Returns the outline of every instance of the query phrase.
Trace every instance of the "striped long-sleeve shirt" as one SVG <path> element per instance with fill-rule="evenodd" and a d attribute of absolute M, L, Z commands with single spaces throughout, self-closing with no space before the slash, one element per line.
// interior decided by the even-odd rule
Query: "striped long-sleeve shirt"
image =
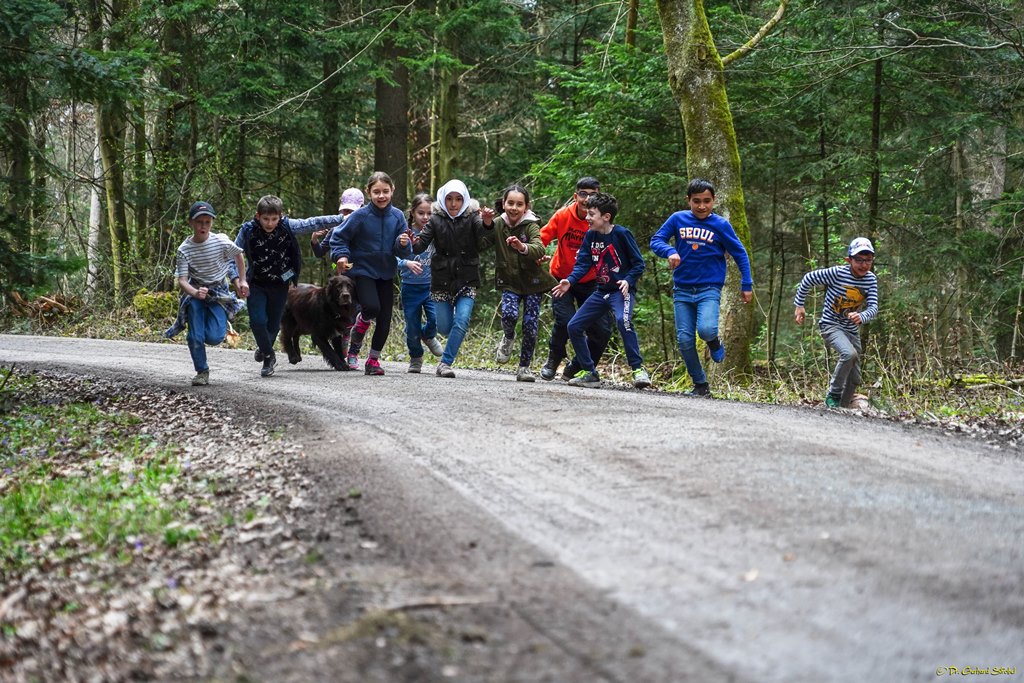
<path fill-rule="evenodd" d="M 192 236 L 185 239 L 178 248 L 175 269 L 175 278 L 188 277 L 190 281 L 198 287 L 222 283 L 228 274 L 234 258 L 238 254 L 242 253 L 242 249 L 236 245 L 229 237 L 220 233 L 210 233 L 206 240 L 200 243 L 194 242 Z"/>
<path fill-rule="evenodd" d="M 826 286 L 825 300 L 818 326 L 827 326 L 838 325 L 844 329 L 856 333 L 859 326 L 846 317 L 848 312 L 859 311 L 862 323 L 870 322 L 876 317 L 878 310 L 877 278 L 871 270 L 859 279 L 852 274 L 849 264 L 811 271 L 804 275 L 798 287 L 794 300 L 794 306 L 803 307 L 807 295 L 813 286 Z"/>

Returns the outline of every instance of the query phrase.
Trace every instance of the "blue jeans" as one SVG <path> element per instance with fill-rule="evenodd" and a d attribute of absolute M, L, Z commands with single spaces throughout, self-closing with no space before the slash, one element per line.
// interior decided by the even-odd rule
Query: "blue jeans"
<path fill-rule="evenodd" d="M 420 340 L 435 337 L 437 332 L 437 322 L 435 308 L 435 302 L 430 299 L 430 284 L 403 284 L 401 286 L 401 295 L 405 321 L 405 329 L 407 344 L 411 358 L 421 358 L 424 354 L 424 350 Z"/>
<path fill-rule="evenodd" d="M 720 308 L 721 288 L 714 286 L 675 288 L 673 295 L 677 344 L 689 374 L 694 384 L 703 384 L 707 382 L 706 375 L 699 358 L 696 347 L 696 335 L 706 342 L 718 338 L 718 325 Z"/>
<path fill-rule="evenodd" d="M 576 361 L 583 370 L 596 371 L 596 362 L 590 354 L 587 337 L 587 331 L 601 316 L 605 316 L 610 309 L 614 316 L 624 343 L 627 360 L 632 370 L 641 368 L 643 360 L 639 348 L 638 338 L 632 320 L 632 313 L 635 302 L 635 296 L 632 292 L 625 296 L 617 289 L 611 292 L 597 291 L 586 300 L 569 322 L 568 331 L 576 356 Z"/>
<path fill-rule="evenodd" d="M 265 285 L 251 284 L 248 302 L 249 317 L 251 329 L 259 350 L 266 356 L 273 356 L 273 347 L 279 331 L 284 309 L 287 302 L 288 288 L 287 284 L 273 285 Z"/>
<path fill-rule="evenodd" d="M 840 355 L 831 379 L 829 393 L 840 400 L 840 405 L 845 406 L 849 405 L 857 387 L 860 383 L 861 377 L 859 366 L 859 361 L 862 350 L 862 344 L 858 333 L 848 331 L 837 325 L 820 327 L 823 339 Z"/>
<path fill-rule="evenodd" d="M 187 342 L 196 372 L 209 371 L 205 346 L 206 344 L 217 345 L 223 341 L 227 332 L 227 314 L 223 306 L 217 303 L 209 302 L 192 297 L 189 302 L 187 313 L 188 326 L 187 337 Z"/>
<path fill-rule="evenodd" d="M 456 299 L 454 306 L 447 302 L 435 301 L 437 329 L 441 334 L 446 335 L 447 340 L 441 360 L 443 364 L 452 365 L 462 343 L 468 331 L 470 321 L 475 302 L 474 298 L 467 296 L 461 296 Z"/>

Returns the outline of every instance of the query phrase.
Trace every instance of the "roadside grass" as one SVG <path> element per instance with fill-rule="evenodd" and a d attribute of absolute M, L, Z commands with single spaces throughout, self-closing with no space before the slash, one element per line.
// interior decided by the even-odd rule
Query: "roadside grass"
<path fill-rule="evenodd" d="M 199 538 L 199 529 L 188 524 L 188 504 L 165 495 L 183 475 L 177 449 L 159 444 L 153 438 L 139 432 L 139 419 L 104 406 L 81 402 L 63 404 L 46 399 L 33 400 L 34 377 L 5 371 L 6 383 L 2 391 L 5 397 L 18 396 L 14 408 L 0 415 L 0 471 L 0 575 L 6 575 L 65 558 L 80 557 L 126 563 L 146 545 L 159 544 L 170 547 Z"/>

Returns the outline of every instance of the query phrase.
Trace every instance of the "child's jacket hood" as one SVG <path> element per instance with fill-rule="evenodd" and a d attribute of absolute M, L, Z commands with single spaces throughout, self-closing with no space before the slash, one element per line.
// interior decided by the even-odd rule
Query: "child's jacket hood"
<path fill-rule="evenodd" d="M 467 209 L 471 198 L 467 186 L 461 180 L 453 179 L 441 186 L 437 193 L 437 202 L 445 212 L 452 218 L 456 218 L 464 213 Z M 447 195 L 452 193 L 457 193 L 461 195 L 463 199 L 463 203 L 460 210 L 457 214 L 453 215 L 449 213 L 445 204 L 445 199 Z"/>

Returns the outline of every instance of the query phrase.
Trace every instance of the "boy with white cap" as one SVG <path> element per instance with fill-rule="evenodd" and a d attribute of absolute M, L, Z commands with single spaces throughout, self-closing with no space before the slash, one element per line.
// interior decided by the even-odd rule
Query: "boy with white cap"
<path fill-rule="evenodd" d="M 802 324 L 805 317 L 804 301 L 813 286 L 826 286 L 825 299 L 819 324 L 823 338 L 840 355 L 824 402 L 828 408 L 848 407 L 860 380 L 859 360 L 862 349 L 858 326 L 877 317 L 878 307 L 877 278 L 873 272 L 874 250 L 872 243 L 867 238 L 857 237 L 850 243 L 845 265 L 814 270 L 804 275 L 799 285 L 794 299 L 796 324 Z"/>

